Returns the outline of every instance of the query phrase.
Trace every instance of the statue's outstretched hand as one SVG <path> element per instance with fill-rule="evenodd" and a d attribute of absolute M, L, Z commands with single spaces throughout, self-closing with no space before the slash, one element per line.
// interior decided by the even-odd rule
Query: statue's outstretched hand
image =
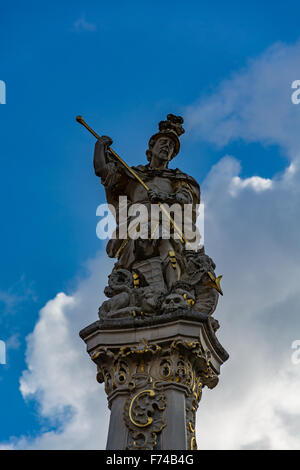
<path fill-rule="evenodd" d="M 108 136 L 102 136 L 97 140 L 96 144 L 103 146 L 107 149 L 109 147 L 113 144 L 113 140 Z"/>

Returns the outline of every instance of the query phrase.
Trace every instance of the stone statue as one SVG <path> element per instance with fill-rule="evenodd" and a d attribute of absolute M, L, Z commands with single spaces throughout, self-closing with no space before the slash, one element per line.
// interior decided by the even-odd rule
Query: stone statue
<path fill-rule="evenodd" d="M 177 169 L 167 167 L 180 150 L 180 136 L 184 133 L 182 117 L 169 114 L 166 120 L 159 123 L 159 131 L 150 138 L 147 151 L 148 164 L 130 168 L 111 148 L 112 138 L 104 136 L 100 137 L 78 116 L 77 121 L 84 125 L 97 139 L 94 155 L 94 169 L 105 188 L 107 201 L 111 205 L 116 221 L 116 229 L 107 245 L 107 254 L 116 260 L 104 291 L 107 297 L 99 309 L 99 319 L 79 332 L 92 360 L 97 366 L 97 380 L 104 385 L 111 413 L 106 449 L 111 450 L 196 450 L 196 413 L 204 388 L 213 389 L 217 384 L 221 366 L 229 357 L 215 335 L 220 323 L 212 317 L 222 290 L 220 284 L 221 276 L 216 277 L 214 263 L 199 243 L 201 238 L 196 224 L 200 199 L 200 189 L 198 183 L 190 176 Z"/>
<path fill-rule="evenodd" d="M 149 164 L 130 168 L 123 165 L 111 152 L 112 138 L 105 136 L 100 137 L 96 142 L 94 154 L 94 169 L 105 188 L 107 200 L 115 209 L 117 227 L 113 238 L 107 243 L 107 254 L 117 260 L 105 291 L 110 300 L 104 302 L 99 311 L 100 321 L 107 322 L 118 319 L 144 319 L 158 315 L 191 314 L 200 321 L 205 321 L 215 310 L 219 296 L 222 292 L 219 283 L 220 277 L 216 279 L 214 272 L 215 264 L 205 253 L 203 248 L 195 248 L 195 241 L 201 239 L 196 224 L 200 199 L 200 188 L 195 179 L 178 169 L 167 168 L 170 162 L 180 151 L 180 136 L 184 133 L 182 117 L 169 114 L 167 120 L 159 122 L 159 131 L 150 138 L 146 153 Z M 173 217 L 163 217 L 159 210 L 154 213 L 152 208 L 162 206 L 175 209 L 176 215 L 181 212 L 179 219 L 181 223 L 179 229 Z M 137 217 L 129 210 L 141 204 L 146 211 L 144 216 Z M 189 218 L 183 215 L 186 207 L 190 207 Z M 128 217 L 122 220 L 121 213 L 125 208 Z M 166 231 L 165 224 L 169 224 L 169 237 Z M 126 237 L 119 235 L 125 229 Z M 130 236 L 135 231 L 139 236 Z M 119 197 L 123 197 L 123 205 Z"/>

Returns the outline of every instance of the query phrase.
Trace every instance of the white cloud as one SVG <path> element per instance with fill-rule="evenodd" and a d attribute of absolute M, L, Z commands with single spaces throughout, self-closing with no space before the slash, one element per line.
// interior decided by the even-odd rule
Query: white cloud
<path fill-rule="evenodd" d="M 0 451 L 5 450 L 14 450 L 14 446 L 11 444 L 9 445 L 0 445 Z"/>
<path fill-rule="evenodd" d="M 299 432 L 300 410 L 299 390 L 300 384 L 300 371 L 289 363 L 280 363 L 281 370 L 277 373 L 273 370 L 268 370 L 268 360 L 266 361 L 264 371 L 261 362 L 255 362 L 250 355 L 246 363 L 248 378 L 236 371 L 234 376 L 229 372 L 230 378 L 226 376 L 222 389 L 204 393 L 203 399 L 198 416 L 199 423 L 198 428 L 198 439 L 199 447 L 203 449 L 269 449 L 286 450 L 290 449 L 299 450 Z M 248 352 L 252 355 L 253 351 L 247 348 Z M 269 359 L 262 355 L 260 359 Z M 259 359 L 254 351 L 255 358 Z M 242 362 L 238 367 L 243 367 Z"/>
<path fill-rule="evenodd" d="M 223 286 L 225 295 L 220 301 L 216 315 L 222 325 L 218 335 L 231 357 L 222 369 L 220 383 L 213 391 L 205 389 L 198 413 L 197 435 L 199 448 L 230 449 L 247 448 L 300 449 L 300 367 L 291 363 L 292 341 L 300 338 L 299 291 L 300 267 L 299 236 L 300 223 L 299 150 L 300 107 L 291 104 L 290 83 L 297 78 L 300 62 L 300 45 L 291 46 L 277 45 L 256 60 L 249 63 L 248 68 L 222 83 L 216 92 L 188 110 L 188 122 L 195 133 L 221 146 L 234 139 L 276 144 L 285 150 L 290 163 L 285 172 L 272 179 L 264 179 L 256 175 L 245 180 L 240 178 L 240 162 L 228 155 L 212 168 L 202 187 L 206 209 L 206 251 L 217 262 L 217 273 L 224 273 Z M 78 331 L 96 319 L 97 307 L 101 301 L 99 291 L 104 287 L 110 267 L 107 261 L 98 256 L 90 265 L 90 276 L 79 284 L 77 290 L 70 296 L 59 294 L 43 308 L 34 331 L 28 340 L 27 361 L 28 367 L 22 376 L 21 389 L 25 398 L 34 397 L 39 404 L 41 416 L 60 421 L 59 431 L 46 432 L 35 438 L 25 437 L 11 440 L 16 448 L 68 448 L 73 449 L 104 448 L 107 430 L 108 414 L 103 386 L 96 383 L 94 365 L 86 354 L 83 342 L 78 337 Z"/>
<path fill-rule="evenodd" d="M 293 104 L 291 100 L 292 92 L 291 85 L 300 75 L 300 41 L 290 46 L 278 43 L 269 49 L 257 59 L 249 61 L 245 69 L 234 74 L 228 79 L 223 81 L 212 95 L 201 98 L 197 104 L 189 107 L 186 119 L 187 125 L 196 135 L 221 147 L 234 140 L 241 139 L 247 142 L 260 142 L 264 144 L 276 144 L 287 150 L 289 154 L 294 156 L 299 153 L 300 147 L 299 133 L 300 119 L 300 106 Z"/>
<path fill-rule="evenodd" d="M 57 426 L 58 431 L 43 432 L 38 437 L 24 436 L 20 438 L 14 438 L 6 445 L 13 445 L 18 449 L 84 449 L 105 448 L 108 425 L 108 412 L 104 390 L 96 381 L 96 368 L 86 352 L 85 345 L 78 335 L 80 329 L 97 320 L 97 313 L 98 307 L 103 300 L 102 290 L 106 283 L 108 273 L 111 269 L 111 263 L 100 255 L 89 263 L 89 276 L 80 282 L 75 292 L 71 295 L 60 293 L 52 300 L 48 302 L 42 310 L 33 332 L 27 339 L 27 350 L 26 359 L 28 367 L 21 376 L 20 389 L 25 400 L 34 399 L 38 402 L 40 417 L 44 418 Z"/>
<path fill-rule="evenodd" d="M 243 189 L 249 187 L 255 191 L 258 192 L 264 191 L 270 189 L 272 186 L 272 180 L 268 178 L 264 178 L 257 176 L 249 177 L 251 178 L 242 179 L 238 176 L 234 176 L 231 183 L 231 187 L 230 191 L 232 195 L 236 195 L 238 191 Z"/>
<path fill-rule="evenodd" d="M 295 172 L 288 184 L 284 175 L 280 180 L 274 181 L 272 191 L 241 191 L 233 198 L 230 192 L 232 181 L 240 171 L 240 164 L 231 157 L 225 157 L 212 169 L 203 186 L 203 192 L 206 205 L 206 251 L 213 256 L 217 264 L 217 272 L 224 274 L 223 284 L 224 294 L 215 313 L 221 324 L 219 338 L 230 354 L 229 361 L 223 367 L 219 385 L 212 391 L 205 390 L 198 414 L 198 437 L 199 447 L 209 449 L 265 448 L 300 449 L 300 367 L 292 364 L 292 341 L 300 337 L 299 302 L 300 255 L 298 251 L 300 220 L 296 215 L 300 206 L 300 193 L 294 190 L 295 177 L 299 182 L 299 174 Z"/>

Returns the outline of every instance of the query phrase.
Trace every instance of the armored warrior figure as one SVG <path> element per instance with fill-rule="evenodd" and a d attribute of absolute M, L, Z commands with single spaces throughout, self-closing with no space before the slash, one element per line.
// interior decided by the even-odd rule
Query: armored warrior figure
<path fill-rule="evenodd" d="M 149 164 L 130 168 L 124 166 L 115 158 L 110 149 L 112 139 L 104 135 L 96 141 L 94 156 L 94 167 L 96 175 L 100 177 L 106 192 L 107 202 L 115 207 L 117 227 L 113 238 L 108 242 L 107 252 L 110 257 L 117 259 L 105 293 L 111 298 L 99 308 L 100 319 L 158 315 L 181 309 L 197 311 L 199 319 L 204 319 L 214 311 L 221 288 L 214 274 L 214 263 L 204 252 L 204 248 L 195 251 L 195 241 L 199 241 L 200 235 L 195 225 L 200 201 L 200 188 L 197 182 L 190 176 L 177 169 L 168 168 L 169 163 L 180 151 L 180 136 L 184 133 L 182 117 L 169 114 L 166 121 L 159 122 L 159 131 L 150 138 L 146 153 Z M 152 211 L 153 207 L 161 208 L 161 204 L 169 208 L 169 214 L 174 212 L 174 217 L 165 218 L 163 211 Z M 144 218 L 131 213 L 130 208 L 143 206 L 146 210 Z M 129 217 L 122 221 L 121 212 L 124 208 L 124 200 Z M 169 221 L 173 222 L 167 237 L 165 227 Z M 130 236 L 134 229 L 139 233 L 137 237 Z M 119 236 L 125 226 L 126 237 Z M 180 220 L 180 228 L 176 225 L 176 220 Z M 141 185 L 140 180 L 146 184 Z M 188 206 L 190 210 L 184 211 Z"/>

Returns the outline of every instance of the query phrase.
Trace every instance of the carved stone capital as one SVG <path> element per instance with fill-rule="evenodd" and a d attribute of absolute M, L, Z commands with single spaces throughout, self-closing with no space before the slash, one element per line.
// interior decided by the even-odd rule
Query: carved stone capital
<path fill-rule="evenodd" d="M 205 331 L 205 325 L 182 320 L 155 328 L 153 327 L 113 331 L 101 330 L 94 324 L 94 329 L 82 330 L 81 335 L 87 344 L 89 354 L 97 366 L 97 380 L 105 385 L 109 407 L 114 414 L 114 408 L 118 409 L 119 417 L 127 435 L 122 448 L 127 449 L 172 449 L 172 443 L 167 444 L 168 432 L 172 426 L 172 413 L 180 413 L 184 429 L 181 433 L 181 442 L 174 448 L 183 449 L 196 449 L 195 426 L 195 416 L 201 396 L 203 387 L 214 388 L 218 382 L 219 367 L 228 357 L 218 342 L 212 343 L 209 330 Z M 108 443 L 108 448 L 113 448 L 113 442 Z"/>

